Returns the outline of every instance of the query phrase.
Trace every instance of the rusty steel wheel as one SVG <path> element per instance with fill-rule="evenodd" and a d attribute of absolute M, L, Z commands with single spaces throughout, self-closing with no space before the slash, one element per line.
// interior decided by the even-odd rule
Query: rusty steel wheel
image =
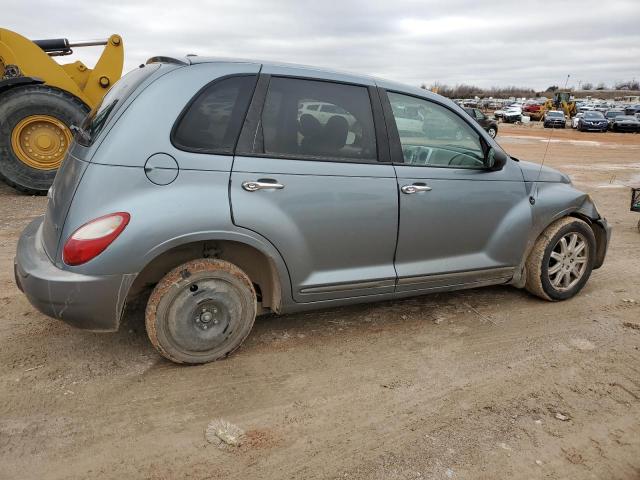
<path fill-rule="evenodd" d="M 145 317 L 148 336 L 156 349 L 166 358 L 177 363 L 199 364 L 216 360 L 227 356 L 240 346 L 249 333 L 253 325 L 257 309 L 255 292 L 252 283 L 245 273 L 234 265 L 226 261 L 210 259 L 201 259 L 188 262 L 172 270 L 156 286 L 148 302 Z"/>

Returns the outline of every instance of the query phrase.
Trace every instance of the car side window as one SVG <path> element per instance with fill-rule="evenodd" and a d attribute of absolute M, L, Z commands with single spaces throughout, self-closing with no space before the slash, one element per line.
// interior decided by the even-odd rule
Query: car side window
<path fill-rule="evenodd" d="M 231 77 L 213 82 L 199 93 L 178 120 L 172 136 L 172 141 L 176 147 L 185 150 L 204 153 L 219 153 L 224 154 L 233 153 L 257 79 L 257 75 L 246 75 Z"/>
<path fill-rule="evenodd" d="M 474 168 L 484 168 L 484 151 L 478 133 L 460 117 L 446 108 L 428 100 L 388 91 L 388 96 L 391 106 L 400 138 L 405 164 L 435 167 Z"/>
<path fill-rule="evenodd" d="M 485 115 L 478 109 L 474 109 L 475 114 L 475 118 L 478 120 L 481 120 L 485 118 Z"/>
<path fill-rule="evenodd" d="M 272 77 L 269 86 L 262 115 L 262 123 L 265 154 L 294 158 L 320 158 L 349 161 L 376 161 L 377 157 L 375 132 L 370 98 L 367 88 L 330 82 L 279 77 Z M 303 108 L 311 103 L 321 106 L 315 109 Z"/>

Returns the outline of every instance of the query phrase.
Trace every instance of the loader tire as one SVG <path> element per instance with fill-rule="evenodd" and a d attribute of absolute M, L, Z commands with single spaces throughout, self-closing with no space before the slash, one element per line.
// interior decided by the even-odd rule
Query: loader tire
<path fill-rule="evenodd" d="M 75 96 L 59 89 L 44 85 L 29 85 L 8 90 L 0 96 L 0 169 L 0 177 L 9 185 L 22 192 L 30 194 L 45 194 L 51 185 L 73 137 L 69 128 L 73 125 L 80 125 L 89 111 L 89 107 Z"/>

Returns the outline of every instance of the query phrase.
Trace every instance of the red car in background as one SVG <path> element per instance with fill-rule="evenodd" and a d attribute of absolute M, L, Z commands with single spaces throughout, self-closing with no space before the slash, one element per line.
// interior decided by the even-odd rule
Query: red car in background
<path fill-rule="evenodd" d="M 526 103 L 523 107 L 523 114 L 528 116 L 535 120 L 539 120 L 543 117 L 544 113 L 544 104 L 532 102 L 530 103 Z"/>

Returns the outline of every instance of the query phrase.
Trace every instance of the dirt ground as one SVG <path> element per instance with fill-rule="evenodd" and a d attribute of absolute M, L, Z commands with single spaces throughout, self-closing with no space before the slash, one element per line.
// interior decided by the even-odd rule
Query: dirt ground
<path fill-rule="evenodd" d="M 0 189 L 0 479 L 135 479 L 428 479 L 640 479 L 640 234 L 636 228 L 640 215 L 629 212 L 629 183 L 640 185 L 640 135 L 553 131 L 545 163 L 569 173 L 578 187 L 591 193 L 614 229 L 608 257 L 578 297 L 562 303 L 547 303 L 511 287 L 497 287 L 280 317 L 261 317 L 243 347 L 227 360 L 198 367 L 179 367 L 159 358 L 146 339 L 141 306 L 131 307 L 118 334 L 94 334 L 77 330 L 37 313 L 14 286 L 12 261 L 20 230 L 44 210 L 46 198 L 19 196 L 6 186 Z M 514 156 L 538 162 L 543 158 L 549 129 L 504 125 L 498 141 Z M 205 430 L 210 421 L 222 418 L 246 431 L 242 446 L 224 450 L 206 441 Z"/>

